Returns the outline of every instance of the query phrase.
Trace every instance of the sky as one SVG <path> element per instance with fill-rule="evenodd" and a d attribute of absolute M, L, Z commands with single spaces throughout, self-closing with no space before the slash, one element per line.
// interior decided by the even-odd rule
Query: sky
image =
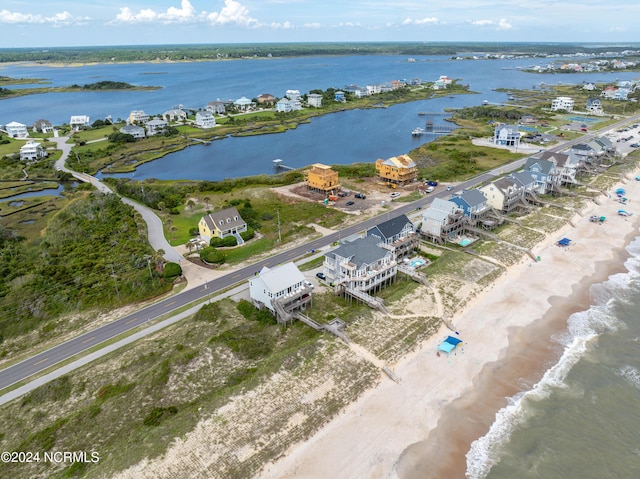
<path fill-rule="evenodd" d="M 294 42 L 401 41 L 449 42 L 456 41 L 493 42 L 589 42 L 640 43 L 637 26 L 640 15 L 640 2 L 636 0 L 618 0 L 614 2 L 603 0 L 506 0 L 490 2 L 482 0 L 348 0 L 140 0 L 124 2 L 117 0 L 62 0 L 58 1 L 2 0 L 0 7 L 0 47 L 108 46 L 113 45 Z"/>

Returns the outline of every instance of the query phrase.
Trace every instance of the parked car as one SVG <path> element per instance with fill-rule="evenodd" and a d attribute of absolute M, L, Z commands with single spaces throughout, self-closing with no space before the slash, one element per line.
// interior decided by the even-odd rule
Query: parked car
<path fill-rule="evenodd" d="M 390 194 L 390 197 L 393 199 L 397 198 L 401 196 L 399 192 L 394 192 Z"/>
<path fill-rule="evenodd" d="M 340 197 L 346 197 L 347 195 L 347 194 L 343 192 L 339 192 L 338 195 Z"/>
<path fill-rule="evenodd" d="M 316 272 L 316 277 L 324 281 L 325 279 L 326 281 L 326 275 L 324 273 L 320 272 L 318 272 L 317 274 Z"/>
<path fill-rule="evenodd" d="M 454 188 L 454 186 L 452 185 L 450 185 L 446 187 L 446 191 L 452 191 Z"/>
<path fill-rule="evenodd" d="M 428 184 L 428 186 L 430 186 L 434 187 L 438 185 L 439 184 L 435 181 L 430 181 L 426 184 Z"/>
<path fill-rule="evenodd" d="M 425 191 L 426 193 L 430 193 L 434 191 L 435 189 L 435 187 L 433 186 L 428 186 Z"/>
<path fill-rule="evenodd" d="M 351 206 L 355 204 L 355 202 L 353 201 L 348 201 L 346 204 L 346 206 Z"/>
<path fill-rule="evenodd" d="M 361 193 L 357 193 L 353 196 L 356 198 L 362 199 L 366 199 L 366 195 Z"/>

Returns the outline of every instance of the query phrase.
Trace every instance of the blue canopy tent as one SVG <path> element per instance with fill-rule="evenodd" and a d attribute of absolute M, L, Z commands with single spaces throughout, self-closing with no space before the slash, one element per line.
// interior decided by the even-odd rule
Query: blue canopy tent
<path fill-rule="evenodd" d="M 567 246 L 569 245 L 571 241 L 570 239 L 565 237 L 560 240 L 559 240 L 557 244 L 560 246 Z"/>
<path fill-rule="evenodd" d="M 461 342 L 463 342 L 459 339 L 451 336 L 448 336 L 440 345 L 437 350 L 445 352 L 448 354 Z"/>

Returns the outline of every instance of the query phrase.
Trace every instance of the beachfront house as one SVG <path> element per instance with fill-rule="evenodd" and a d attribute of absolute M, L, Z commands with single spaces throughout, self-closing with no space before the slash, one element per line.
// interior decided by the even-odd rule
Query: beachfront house
<path fill-rule="evenodd" d="M 521 186 L 526 198 L 527 195 L 534 193 L 535 189 L 535 180 L 528 171 L 519 171 L 510 174 L 509 176 L 511 177 Z"/>
<path fill-rule="evenodd" d="M 276 101 L 276 99 L 274 95 L 267 93 L 265 93 L 260 95 L 256 98 L 259 105 L 266 106 L 272 106 Z"/>
<path fill-rule="evenodd" d="M 212 113 L 213 114 L 217 114 L 221 115 L 226 113 L 226 107 L 224 102 L 219 100 L 207 103 L 206 110 Z"/>
<path fill-rule="evenodd" d="M 211 112 L 204 110 L 206 111 L 199 111 L 196 113 L 195 124 L 198 127 L 207 129 L 208 128 L 212 128 L 216 126 L 216 121 L 214 116 Z"/>
<path fill-rule="evenodd" d="M 73 131 L 78 131 L 82 129 L 90 128 L 91 124 L 90 121 L 90 117 L 86 115 L 76 115 L 70 117 L 69 125 Z"/>
<path fill-rule="evenodd" d="M 273 268 L 263 267 L 257 275 L 249 280 L 249 293 L 252 304 L 260 309 L 267 308 L 275 315 L 279 323 L 285 323 L 291 319 L 291 314 L 296 311 L 305 310 L 312 300 L 312 287 L 294 263 L 290 262 Z"/>
<path fill-rule="evenodd" d="M 533 157 L 528 157 L 523 170 L 530 174 L 535 179 L 535 193 L 544 194 L 549 191 L 552 191 L 555 187 L 555 164 L 551 161 Z"/>
<path fill-rule="evenodd" d="M 127 134 L 132 136 L 137 139 L 145 138 L 146 134 L 144 128 L 136 125 L 128 124 L 120 128 L 120 133 Z"/>
<path fill-rule="evenodd" d="M 309 106 L 312 107 L 320 108 L 322 105 L 322 95 L 316 93 L 312 93 L 307 96 L 307 101 Z"/>
<path fill-rule="evenodd" d="M 404 154 L 396 157 L 392 157 L 386 160 L 378 159 L 375 164 L 377 175 L 379 180 L 385 183 L 400 185 L 401 186 L 415 182 L 417 179 L 418 169 L 416 164 L 408 155 Z"/>
<path fill-rule="evenodd" d="M 518 147 L 520 143 L 520 133 L 517 125 L 499 124 L 495 126 L 494 131 L 493 143 L 497 145 Z"/>
<path fill-rule="evenodd" d="M 5 125 L 5 130 L 8 136 L 12 138 L 25 138 L 29 137 L 26 125 L 13 121 Z"/>
<path fill-rule="evenodd" d="M 243 96 L 233 102 L 234 107 L 239 111 L 247 111 L 251 110 L 255 108 L 255 103 L 246 97 Z"/>
<path fill-rule="evenodd" d="M 451 84 L 453 80 L 447 76 L 443 75 L 444 76 L 440 76 L 438 80 L 434 81 L 433 86 L 432 84 L 432 89 L 436 90 L 440 90 L 445 89 Z"/>
<path fill-rule="evenodd" d="M 301 110 L 302 108 L 300 100 L 291 100 L 287 98 L 281 98 L 276 104 L 276 112 L 289 112 Z"/>
<path fill-rule="evenodd" d="M 159 134 L 163 134 L 169 125 L 166 121 L 156 117 L 151 120 L 147 121 L 146 124 L 147 136 L 153 136 Z"/>
<path fill-rule="evenodd" d="M 48 120 L 43 119 L 39 119 L 34 122 L 33 127 L 33 131 L 46 134 L 49 133 L 53 133 L 54 129 L 50 121 Z"/>
<path fill-rule="evenodd" d="M 343 243 L 337 248 L 327 253 L 324 258 L 323 271 L 329 282 L 334 284 L 337 292 L 362 292 L 366 293 L 380 288 L 390 282 L 397 274 L 397 264 L 393 252 L 379 246 L 380 240 L 374 236 L 370 236 Z"/>
<path fill-rule="evenodd" d="M 128 121 L 131 124 L 144 125 L 149 121 L 149 115 L 148 115 L 142 110 L 135 110 L 131 111 L 129 116 Z"/>
<path fill-rule="evenodd" d="M 487 204 L 499 212 L 506 215 L 513 213 L 524 206 L 523 199 L 525 189 L 521 183 L 511 176 L 505 176 L 479 188 L 487 199 Z"/>
<path fill-rule="evenodd" d="M 552 99 L 551 108 L 552 111 L 564 110 L 569 112 L 573 111 L 574 107 L 574 100 L 569 97 L 558 97 L 553 100 Z"/>
<path fill-rule="evenodd" d="M 549 151 L 545 151 L 533 156 L 536 158 L 553 162 L 555 173 L 555 182 L 559 185 L 564 185 L 575 184 L 577 172 L 581 164 L 579 156 L 571 153 L 564 153 Z"/>
<path fill-rule="evenodd" d="M 46 151 L 40 143 L 30 139 L 21 147 L 19 152 L 21 161 L 34 161 L 47 156 Z"/>
<path fill-rule="evenodd" d="M 244 242 L 239 234 L 248 230 L 247 223 L 244 221 L 235 207 L 231 207 L 220 211 L 214 212 L 202 217 L 198 224 L 198 227 L 201 239 L 210 244 L 211 238 L 224 238 L 230 236 L 234 236 L 238 240 L 238 244 L 243 244 Z"/>
<path fill-rule="evenodd" d="M 465 216 L 467 216 L 472 224 L 474 224 L 478 221 L 482 221 L 488 212 L 489 208 L 486 196 L 479 189 L 471 189 L 453 194 L 450 200 L 463 210 Z"/>
<path fill-rule="evenodd" d="M 177 109 L 172 109 L 165 111 L 162 115 L 163 120 L 167 122 L 172 122 L 185 121 L 187 118 L 187 114 L 184 110 L 176 108 Z"/>
<path fill-rule="evenodd" d="M 410 255 L 418 247 L 418 237 L 415 230 L 415 225 L 411 222 L 407 216 L 403 214 L 395 218 L 390 219 L 371 228 L 366 233 L 367 237 L 371 236 L 376 238 L 380 241 L 379 245 L 391 251 L 395 254 L 396 259 Z"/>
<path fill-rule="evenodd" d="M 304 178 L 307 186 L 310 190 L 316 191 L 328 195 L 332 194 L 340 189 L 338 172 L 333 170 L 330 166 L 318 163 L 312 165 L 310 169 L 303 171 Z"/>
<path fill-rule="evenodd" d="M 451 241 L 463 233 L 466 221 L 466 217 L 463 210 L 456 203 L 436 197 L 428 208 L 423 212 L 422 220 L 421 235 L 434 242 L 439 243 L 443 243 L 447 241 Z"/>
<path fill-rule="evenodd" d="M 292 90 L 286 90 L 285 95 L 285 97 L 289 99 L 290 100 L 298 100 L 298 102 L 301 98 L 301 95 L 299 90 L 295 90 L 291 89 Z"/>

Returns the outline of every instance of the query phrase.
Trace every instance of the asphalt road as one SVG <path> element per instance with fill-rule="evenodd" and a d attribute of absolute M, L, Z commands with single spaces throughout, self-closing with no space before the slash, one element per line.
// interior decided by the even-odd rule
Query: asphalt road
<path fill-rule="evenodd" d="M 0 371 L 0 390 L 25 379 L 119 335 L 197 300 L 254 276 L 264 266 L 271 267 L 294 260 L 315 249 L 319 249 L 354 234 L 362 232 L 382 222 L 400 215 L 409 213 L 432 202 L 435 197 L 447 198 L 451 194 L 440 185 L 436 191 L 417 201 L 400 206 L 391 211 L 346 228 L 340 231 L 283 252 L 214 280 L 196 288 L 183 292 L 79 336 Z M 475 186 L 497 176 L 501 176 L 522 167 L 527 159 L 523 158 L 490 171 L 456 186 L 456 190 Z M 608 127 L 548 149 L 552 151 L 565 150 L 575 144 L 584 142 L 605 132 L 639 120 L 639 116 L 627 118 Z"/>

